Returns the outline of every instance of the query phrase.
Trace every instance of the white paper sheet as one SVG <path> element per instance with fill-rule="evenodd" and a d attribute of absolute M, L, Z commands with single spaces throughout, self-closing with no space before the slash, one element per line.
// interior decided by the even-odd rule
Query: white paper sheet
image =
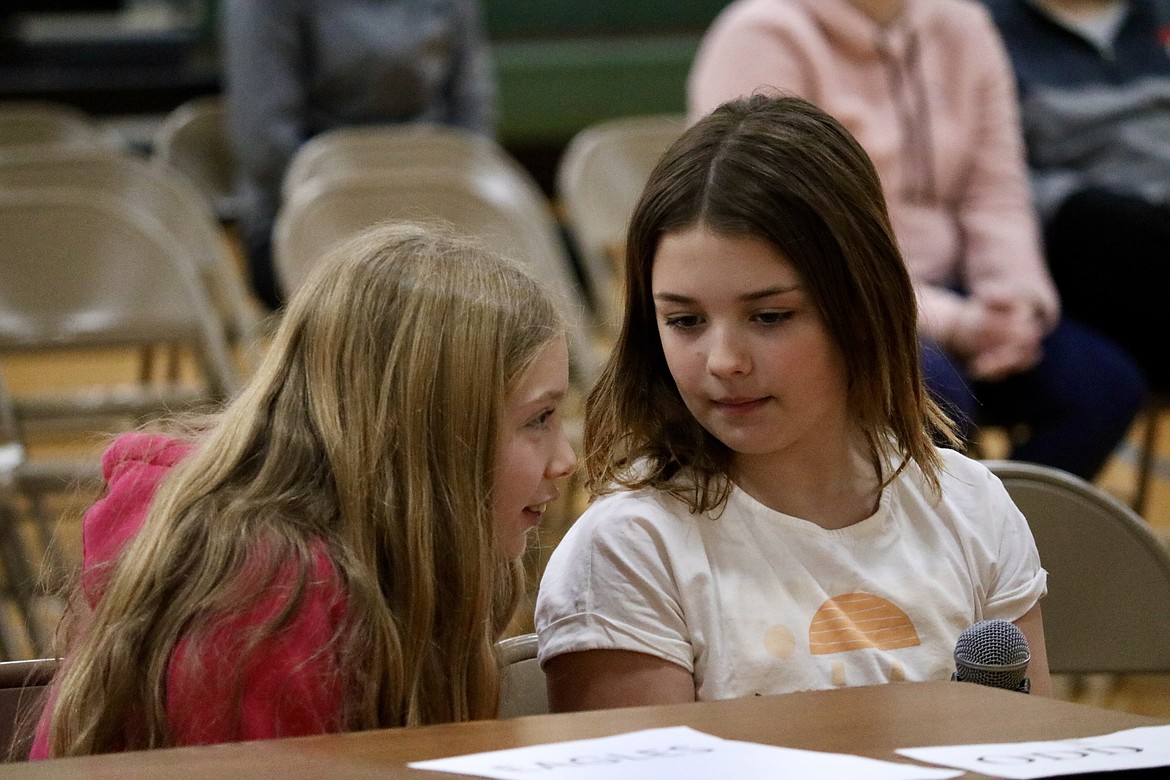
<path fill-rule="evenodd" d="M 922 761 L 1014 780 L 1059 776 L 1083 773 L 1170 766 L 1170 726 L 1155 726 L 1126 730 L 1096 737 L 1053 741 L 910 748 L 896 750 L 899 754 Z"/>
<path fill-rule="evenodd" d="M 846 755 L 791 749 L 723 739 L 684 726 L 637 731 L 612 737 L 562 742 L 411 763 L 409 767 L 504 780 L 546 779 L 551 780 L 646 780 L 653 777 L 674 780 L 710 780 L 723 777 L 738 780 L 774 780 L 783 776 L 831 780 L 863 777 L 869 780 L 944 780 L 958 776 L 961 772 Z"/>

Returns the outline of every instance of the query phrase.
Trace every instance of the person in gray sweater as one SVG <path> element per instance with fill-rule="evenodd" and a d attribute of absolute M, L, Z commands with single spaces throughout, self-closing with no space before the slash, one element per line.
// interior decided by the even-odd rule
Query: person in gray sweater
<path fill-rule="evenodd" d="M 416 122 L 430 122 L 461 127 L 490 136 L 494 133 L 497 86 L 479 0 L 226 0 L 220 13 L 227 129 L 238 164 L 239 228 L 254 292 L 269 308 L 278 308 L 283 300 L 271 260 L 271 231 L 280 203 L 280 183 L 291 157 L 306 140 L 323 131 L 347 125 Z"/>

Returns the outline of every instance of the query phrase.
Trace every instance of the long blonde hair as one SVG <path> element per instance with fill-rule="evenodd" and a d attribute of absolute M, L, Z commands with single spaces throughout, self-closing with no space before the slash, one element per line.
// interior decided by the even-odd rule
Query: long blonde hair
<path fill-rule="evenodd" d="M 467 720 L 496 715 L 499 679 L 492 646 L 515 608 L 521 585 L 519 564 L 505 558 L 495 543 L 490 499 L 499 410 L 510 387 L 545 345 L 564 330 L 555 308 L 538 284 L 515 264 L 434 229 L 399 224 L 370 230 L 333 251 L 291 299 L 272 346 L 254 378 L 160 486 L 140 531 L 109 573 L 104 592 L 58 677 L 49 733 L 50 755 L 61 756 L 172 745 L 166 717 L 166 680 L 179 639 L 195 641 L 255 608 L 267 589 L 295 563 L 296 581 L 284 609 L 242 641 L 245 652 L 274 634 L 295 615 L 314 570 L 313 544 L 323 543 L 345 593 L 347 617 L 325 652 L 335 654 L 345 692 L 338 728 L 357 729 Z M 256 561 L 266 562 L 257 583 Z"/>

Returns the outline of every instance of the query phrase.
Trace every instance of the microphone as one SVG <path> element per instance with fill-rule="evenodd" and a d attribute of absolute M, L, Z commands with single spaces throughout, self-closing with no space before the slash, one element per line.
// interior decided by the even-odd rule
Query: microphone
<path fill-rule="evenodd" d="M 956 668 L 951 680 L 970 682 L 991 687 L 1028 693 L 1031 685 L 1025 674 L 1030 658 L 1030 650 L 1026 639 L 1021 630 L 1013 623 L 1003 620 L 984 620 L 975 623 L 963 631 L 958 638 L 954 653 Z"/>

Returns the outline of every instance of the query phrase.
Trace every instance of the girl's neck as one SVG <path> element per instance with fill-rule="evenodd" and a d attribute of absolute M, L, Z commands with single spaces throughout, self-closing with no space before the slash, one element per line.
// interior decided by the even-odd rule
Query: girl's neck
<path fill-rule="evenodd" d="M 904 10 L 908 0 L 847 0 L 865 14 L 880 24 L 885 25 L 896 19 Z"/>
<path fill-rule="evenodd" d="M 733 460 L 732 480 L 751 497 L 773 510 L 811 522 L 823 528 L 832 530 L 852 526 L 876 513 L 881 494 L 881 472 L 876 457 L 862 435 L 856 434 L 845 447 L 823 447 L 813 454 L 808 452 L 765 458 L 737 458 Z"/>

